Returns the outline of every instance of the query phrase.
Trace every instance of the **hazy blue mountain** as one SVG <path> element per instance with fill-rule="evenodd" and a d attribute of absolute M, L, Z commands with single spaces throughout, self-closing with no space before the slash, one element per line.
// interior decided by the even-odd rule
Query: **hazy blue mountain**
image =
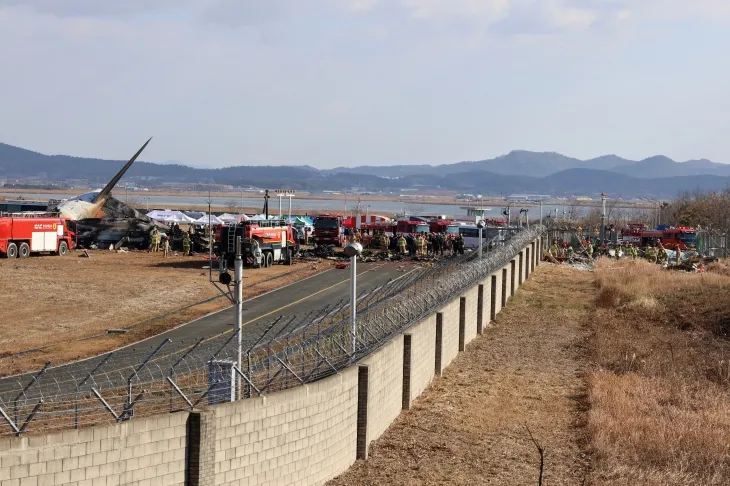
<path fill-rule="evenodd" d="M 397 192 L 405 188 L 439 188 L 485 195 L 505 195 L 515 193 L 549 194 L 557 196 L 594 195 L 604 191 L 616 196 L 672 197 L 684 190 L 707 190 L 722 189 L 730 183 L 730 166 L 702 159 L 679 163 L 663 156 L 655 156 L 636 162 L 613 155 L 607 155 L 584 161 L 550 152 L 534 152 L 517 150 L 496 158 L 435 166 L 427 165 L 374 167 L 368 166 L 322 170 L 309 166 L 239 166 L 216 169 L 194 168 L 179 163 L 163 164 L 139 161 L 129 170 L 125 179 L 136 180 L 138 184 L 167 182 L 212 183 L 269 188 L 286 187 L 299 190 L 346 190 L 356 185 L 374 191 L 379 190 Z M 61 182 L 68 179 L 84 179 L 100 187 L 116 173 L 125 161 L 73 157 L 65 155 L 47 155 L 0 143 L 0 177 L 9 179 L 33 177 L 40 181 Z"/>

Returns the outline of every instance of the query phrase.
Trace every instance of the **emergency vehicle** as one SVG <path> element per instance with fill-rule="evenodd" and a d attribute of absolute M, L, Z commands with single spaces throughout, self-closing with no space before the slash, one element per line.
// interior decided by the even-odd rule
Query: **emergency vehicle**
<path fill-rule="evenodd" d="M 50 217 L 46 214 L 20 213 L 0 213 L 0 255 L 6 258 L 26 258 L 35 253 L 52 253 L 65 256 L 75 245 L 75 223 L 67 219 L 56 217 Z"/>
<path fill-rule="evenodd" d="M 255 267 L 270 267 L 276 262 L 290 265 L 294 256 L 299 251 L 299 244 L 292 227 L 283 218 L 274 220 L 250 220 L 227 224 L 220 227 L 216 236 L 215 252 L 223 258 L 229 266 L 233 266 L 236 250 L 236 238 L 241 236 L 242 246 L 242 257 L 245 265 Z"/>
<path fill-rule="evenodd" d="M 626 227 L 622 229 L 618 239 L 623 244 L 629 243 L 635 246 L 644 247 L 650 243 L 656 245 L 659 241 L 666 249 L 674 249 L 678 247 L 682 250 L 692 249 L 696 248 L 696 234 L 694 228 L 681 226 L 677 227 L 660 227 L 656 229 L 648 229 L 647 225 L 643 223 L 629 223 Z"/>
<path fill-rule="evenodd" d="M 313 225 L 313 240 L 318 245 L 333 245 L 339 247 L 344 246 L 347 242 L 344 230 L 343 223 L 344 219 L 342 215 L 328 214 L 323 214 L 314 218 Z"/>

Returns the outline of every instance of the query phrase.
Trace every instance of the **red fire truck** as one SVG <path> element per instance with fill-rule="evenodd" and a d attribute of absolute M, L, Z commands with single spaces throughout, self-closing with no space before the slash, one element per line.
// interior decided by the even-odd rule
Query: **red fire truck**
<path fill-rule="evenodd" d="M 299 249 L 298 241 L 292 228 L 284 219 L 274 220 L 249 220 L 220 226 L 216 238 L 215 252 L 223 257 L 229 266 L 232 266 L 236 251 L 236 237 L 241 237 L 242 245 L 242 255 L 245 265 L 256 267 L 271 267 L 275 261 L 290 265 L 293 257 Z"/>
<path fill-rule="evenodd" d="M 73 222 L 63 218 L 40 215 L 19 213 L 7 214 L 3 212 L 0 216 L 0 255 L 6 258 L 26 258 L 33 253 L 54 253 L 60 255 L 65 255 L 74 248 L 75 234 L 75 226 Z"/>
<path fill-rule="evenodd" d="M 622 229 L 619 238 L 622 243 L 628 243 L 642 247 L 646 247 L 649 243 L 654 244 L 661 242 L 664 247 L 668 249 L 674 249 L 678 247 L 683 250 L 696 248 L 696 234 L 693 227 L 660 227 L 657 229 L 648 229 L 647 225 L 643 223 L 629 223 L 626 228 Z"/>
<path fill-rule="evenodd" d="M 333 245 L 339 247 L 346 245 L 346 238 L 344 231 L 343 223 L 344 219 L 342 215 L 324 214 L 314 218 L 313 227 L 313 239 L 317 245 Z"/>

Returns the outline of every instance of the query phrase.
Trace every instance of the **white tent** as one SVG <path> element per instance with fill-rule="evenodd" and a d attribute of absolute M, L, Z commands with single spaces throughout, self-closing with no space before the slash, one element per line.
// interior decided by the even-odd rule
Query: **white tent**
<path fill-rule="evenodd" d="M 244 221 L 248 220 L 248 217 L 244 214 L 235 214 L 225 213 L 217 217 L 223 222 L 233 222 Z"/>
<path fill-rule="evenodd" d="M 207 216 L 209 215 L 204 215 L 194 221 L 194 224 L 203 225 L 218 225 L 223 224 L 223 221 L 217 217 L 213 215 Z"/>
<path fill-rule="evenodd" d="M 196 220 L 187 216 L 180 211 L 171 211 L 153 210 L 146 215 L 153 220 L 165 222 L 190 223 Z"/>

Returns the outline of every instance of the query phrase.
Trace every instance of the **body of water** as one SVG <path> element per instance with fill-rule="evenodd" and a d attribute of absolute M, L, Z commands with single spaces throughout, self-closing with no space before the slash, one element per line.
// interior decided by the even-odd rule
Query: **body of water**
<path fill-rule="evenodd" d="M 382 214 L 387 215 L 398 213 L 429 215 L 444 215 L 448 217 L 465 218 L 467 203 L 460 205 L 432 204 L 420 201 L 362 201 L 361 210 L 370 214 Z M 144 196 L 139 193 L 114 196 L 121 201 L 135 204 L 150 209 L 168 209 L 172 210 L 192 206 L 207 206 L 207 197 L 198 197 L 169 195 L 165 196 Z M 310 199 L 298 199 L 296 197 L 292 199 L 292 212 L 306 212 L 310 214 L 317 214 L 327 212 L 340 213 L 353 211 L 357 204 L 354 200 Z M 234 201 L 237 207 L 254 208 L 263 209 L 263 198 L 250 198 L 217 197 L 212 196 L 212 207 L 224 208 Z M 9 193 L 0 192 L 0 196 L 4 196 L 10 199 L 17 199 L 21 196 L 28 200 L 68 199 L 69 194 Z M 568 211 L 568 206 L 545 204 L 542 209 L 543 215 L 555 214 L 556 208 L 558 217 L 563 217 L 563 210 Z M 489 218 L 502 218 L 501 210 L 502 206 L 484 206 L 489 209 L 485 216 Z M 279 213 L 279 198 L 272 196 L 269 201 L 269 214 Z M 531 207 L 528 212 L 530 219 L 539 219 L 540 212 L 538 207 Z M 513 203 L 511 210 L 511 217 L 516 220 L 519 216 L 520 206 Z M 288 214 L 289 206 L 288 198 L 282 198 L 282 209 L 284 214 Z M 593 208 L 577 207 L 579 215 L 584 215 Z"/>

